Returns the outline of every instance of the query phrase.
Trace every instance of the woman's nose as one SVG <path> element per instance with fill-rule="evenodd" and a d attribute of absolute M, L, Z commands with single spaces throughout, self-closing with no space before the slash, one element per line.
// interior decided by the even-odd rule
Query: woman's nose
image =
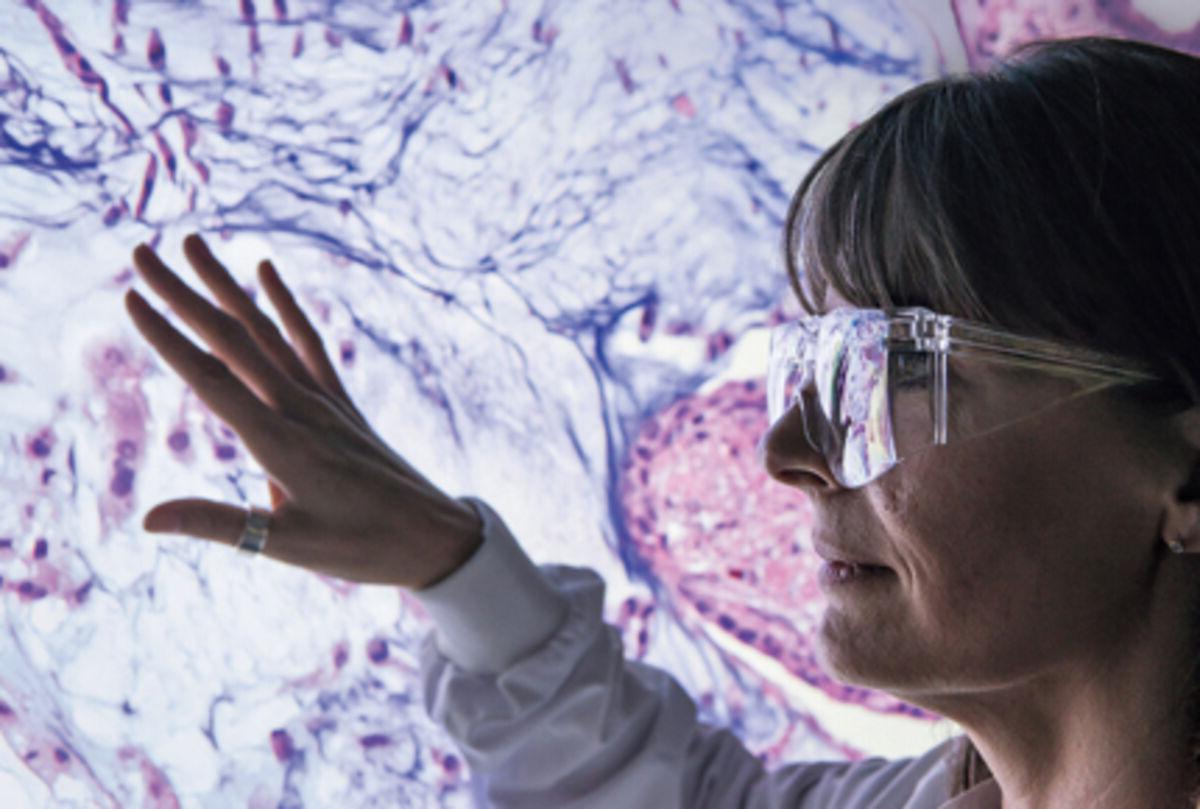
<path fill-rule="evenodd" d="M 806 413 L 818 412 L 811 409 L 819 406 L 815 398 L 815 392 L 808 390 L 802 394 L 805 400 L 805 408 L 794 406 L 788 409 L 766 432 L 758 444 L 759 459 L 771 477 L 783 483 L 814 493 L 828 492 L 843 488 L 834 475 L 822 451 L 810 441 L 804 423 Z"/>

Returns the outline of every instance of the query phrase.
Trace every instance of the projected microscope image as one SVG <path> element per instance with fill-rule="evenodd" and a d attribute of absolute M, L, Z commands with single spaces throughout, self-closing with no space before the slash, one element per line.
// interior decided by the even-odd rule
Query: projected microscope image
<path fill-rule="evenodd" d="M 140 520 L 157 502 L 195 496 L 244 507 L 269 504 L 266 476 L 251 453 L 134 330 L 121 303 L 128 288 L 145 290 L 130 264 L 133 246 L 145 241 L 197 288 L 179 243 L 197 231 L 269 314 L 253 268 L 269 257 L 316 326 L 350 395 L 379 436 L 445 492 L 487 500 L 537 562 L 591 566 L 608 581 L 606 618 L 621 630 L 627 656 L 669 669 L 700 703 L 704 720 L 729 726 L 765 761 L 916 755 L 955 732 L 948 722 L 880 693 L 842 685 L 823 671 L 811 640 L 822 609 L 806 496 L 767 477 L 755 450 L 766 426 L 767 329 L 797 315 L 779 248 L 788 199 L 810 164 L 843 133 L 904 89 L 945 72 L 983 66 L 1029 38 L 1104 32 L 1200 52 L 1200 13 L 1148 2 L 886 2 L 555 2 L 305 3 L 294 0 L 137 4 L 124 0 L 29 0 L 0 7 L 0 480 L 7 492 L 0 514 L 0 807 L 468 807 L 470 770 L 421 705 L 417 654 L 430 625 L 415 598 L 401 589 L 322 576 L 189 537 L 147 534 Z"/>

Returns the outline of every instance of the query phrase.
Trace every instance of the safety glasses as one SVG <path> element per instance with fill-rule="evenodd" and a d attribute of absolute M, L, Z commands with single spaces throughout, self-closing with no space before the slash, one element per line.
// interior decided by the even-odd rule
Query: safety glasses
<path fill-rule="evenodd" d="M 888 313 L 881 310 L 844 308 L 777 326 L 772 331 L 767 387 L 768 411 L 771 426 L 794 407 L 799 408 L 807 441 L 822 452 L 836 479 L 848 489 L 864 486 L 904 460 L 928 448 L 982 435 L 1036 415 L 1060 403 L 1116 385 L 1158 380 L 1142 364 L 1052 341 L 1015 335 L 995 328 L 915 307 Z M 993 396 L 979 401 L 981 375 L 991 365 L 1045 372 L 1069 381 L 1061 396 Z"/>

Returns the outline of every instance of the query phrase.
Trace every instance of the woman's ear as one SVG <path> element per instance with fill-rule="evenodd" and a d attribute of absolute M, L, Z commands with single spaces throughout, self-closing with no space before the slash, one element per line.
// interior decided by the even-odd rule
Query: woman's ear
<path fill-rule="evenodd" d="M 1200 404 L 1176 414 L 1173 418 L 1176 422 L 1182 435 L 1187 443 L 1196 450 L 1200 451 Z"/>
<path fill-rule="evenodd" d="M 1163 542 L 1178 554 L 1185 551 L 1200 552 L 1200 407 L 1194 407 L 1172 417 L 1177 430 L 1172 442 L 1180 455 L 1184 467 L 1174 467 L 1182 474 L 1182 478 L 1175 478 L 1174 489 L 1164 511 L 1161 531 Z"/>
<path fill-rule="evenodd" d="M 1200 488 L 1200 455 L 1197 455 L 1190 480 L 1177 492 L 1175 499 L 1167 506 L 1163 516 L 1161 531 L 1162 539 L 1174 553 L 1192 552 L 1200 552 L 1200 496 L 1197 496 Z"/>
<path fill-rule="evenodd" d="M 1200 552 L 1200 406 L 1190 409 L 1174 417 L 1184 444 L 1183 451 L 1187 459 L 1187 466 L 1184 470 L 1185 477 L 1165 511 L 1162 523 L 1162 539 L 1175 552 Z"/>

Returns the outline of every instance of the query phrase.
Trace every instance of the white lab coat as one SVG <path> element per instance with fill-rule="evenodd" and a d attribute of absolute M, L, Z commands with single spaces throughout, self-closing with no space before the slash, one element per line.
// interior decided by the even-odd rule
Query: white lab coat
<path fill-rule="evenodd" d="M 476 498 L 462 498 L 477 509 L 484 521 L 484 544 L 464 566 L 439 584 L 416 594 L 436 625 L 421 653 L 426 710 L 454 738 L 472 768 L 477 806 L 503 809 L 1000 809 L 1000 794 L 994 779 L 950 800 L 953 771 L 961 759 L 965 738 L 959 735 L 913 759 L 794 763 L 767 770 L 730 731 L 699 723 L 695 704 L 670 675 L 654 667 L 624 659 L 619 632 L 602 622 L 604 583 L 587 568 L 532 564 L 495 511 Z"/>

